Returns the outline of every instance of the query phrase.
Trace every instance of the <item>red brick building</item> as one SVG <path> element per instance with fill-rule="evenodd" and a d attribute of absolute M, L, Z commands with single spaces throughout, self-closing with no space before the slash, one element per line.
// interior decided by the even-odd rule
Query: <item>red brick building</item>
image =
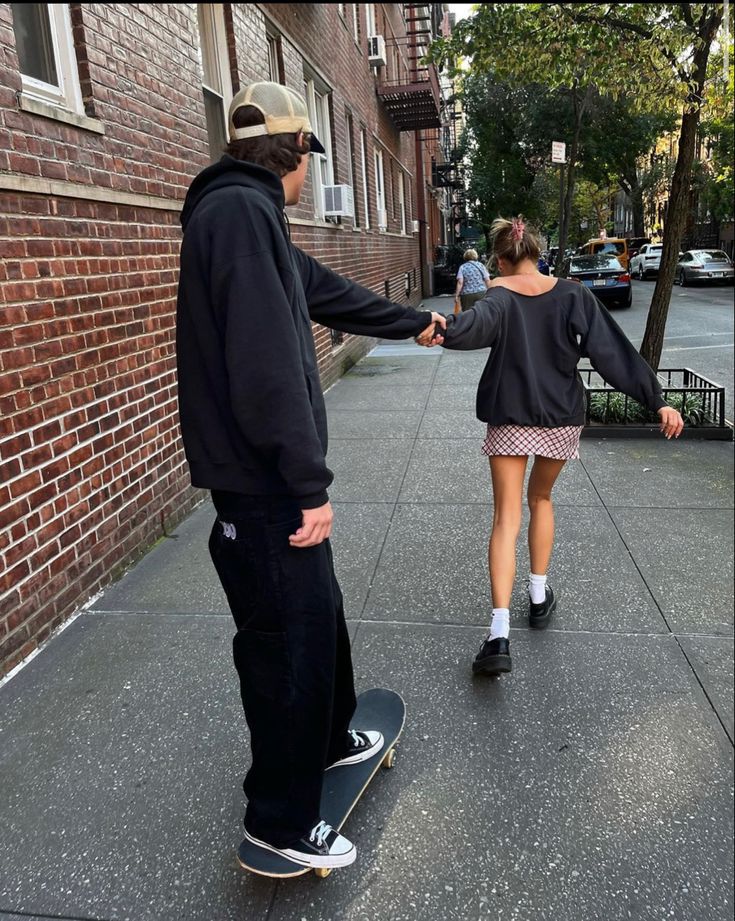
<path fill-rule="evenodd" d="M 202 498 L 190 486 L 177 426 L 174 328 L 181 204 L 192 177 L 221 152 L 227 103 L 242 83 L 275 79 L 306 94 L 326 156 L 312 158 L 312 173 L 302 205 L 289 211 L 295 242 L 339 272 L 398 301 L 415 304 L 430 291 L 432 248 L 446 237 L 441 195 L 430 188 L 433 161 L 443 163 L 441 94 L 434 72 L 420 65 L 421 48 L 448 20 L 440 4 L 0 4 L 0 533 L 0 675 L 10 670 L 101 587 L 105 586 Z M 372 343 L 314 327 L 323 386 L 330 386 Z M 335 214 L 326 213 L 324 187 L 342 187 L 325 197 Z"/>

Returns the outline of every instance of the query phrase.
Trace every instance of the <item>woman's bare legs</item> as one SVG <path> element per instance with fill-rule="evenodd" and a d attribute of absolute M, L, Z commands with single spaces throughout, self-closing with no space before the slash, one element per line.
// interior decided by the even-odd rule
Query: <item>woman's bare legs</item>
<path fill-rule="evenodd" d="M 521 524 L 523 488 L 528 456 L 490 456 L 490 463 L 494 503 L 493 526 L 489 541 L 488 556 L 492 603 L 493 608 L 509 608 L 516 570 L 516 546 Z"/>
<path fill-rule="evenodd" d="M 531 572 L 537 575 L 546 575 L 554 544 L 554 514 L 551 493 L 556 480 L 566 461 L 536 456 L 530 474 L 527 492 L 528 505 L 530 512 L 530 522 L 528 532 L 528 541 Z"/>

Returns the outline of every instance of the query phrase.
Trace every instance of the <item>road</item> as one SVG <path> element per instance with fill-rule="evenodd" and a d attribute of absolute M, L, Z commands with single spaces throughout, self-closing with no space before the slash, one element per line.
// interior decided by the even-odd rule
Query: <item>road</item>
<path fill-rule="evenodd" d="M 682 288 L 674 285 L 671 299 L 661 363 L 661 368 L 687 368 L 726 388 L 726 418 L 733 421 L 734 356 L 733 345 L 733 319 L 734 293 L 733 286 L 702 286 Z M 636 346 L 640 346 L 656 281 L 633 281 L 633 306 L 628 310 L 614 310 L 613 316 Z"/>

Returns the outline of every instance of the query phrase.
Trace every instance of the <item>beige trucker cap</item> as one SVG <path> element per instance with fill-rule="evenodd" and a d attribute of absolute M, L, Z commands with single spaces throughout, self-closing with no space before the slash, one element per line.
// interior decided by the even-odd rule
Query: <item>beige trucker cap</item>
<path fill-rule="evenodd" d="M 252 84 L 242 89 L 234 96 L 229 109 L 229 132 L 231 141 L 266 135 L 303 132 L 310 135 L 310 147 L 313 152 L 324 153 L 324 148 L 312 132 L 305 100 L 296 92 L 280 84 L 271 82 L 262 82 Z M 265 120 L 265 124 L 239 128 L 235 127 L 233 118 L 237 110 L 244 106 L 253 106 L 261 112 Z"/>

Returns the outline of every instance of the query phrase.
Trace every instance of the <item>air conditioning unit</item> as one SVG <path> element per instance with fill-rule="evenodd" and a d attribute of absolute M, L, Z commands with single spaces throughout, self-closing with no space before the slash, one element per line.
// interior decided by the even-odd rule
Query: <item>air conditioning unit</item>
<path fill-rule="evenodd" d="M 345 216 L 354 217 L 354 204 L 352 187 L 345 185 L 323 186 L 324 200 L 324 212 L 325 216 Z"/>
<path fill-rule="evenodd" d="M 414 233 L 418 233 L 420 229 L 419 221 L 417 220 L 412 220 L 411 223 L 411 232 Z"/>
<path fill-rule="evenodd" d="M 377 209 L 377 217 L 378 229 L 381 231 L 387 231 L 388 227 L 388 222 L 387 211 L 383 209 Z"/>
<path fill-rule="evenodd" d="M 381 35 L 368 36 L 368 55 L 369 63 L 373 66 L 384 66 L 386 62 L 385 38 Z"/>

